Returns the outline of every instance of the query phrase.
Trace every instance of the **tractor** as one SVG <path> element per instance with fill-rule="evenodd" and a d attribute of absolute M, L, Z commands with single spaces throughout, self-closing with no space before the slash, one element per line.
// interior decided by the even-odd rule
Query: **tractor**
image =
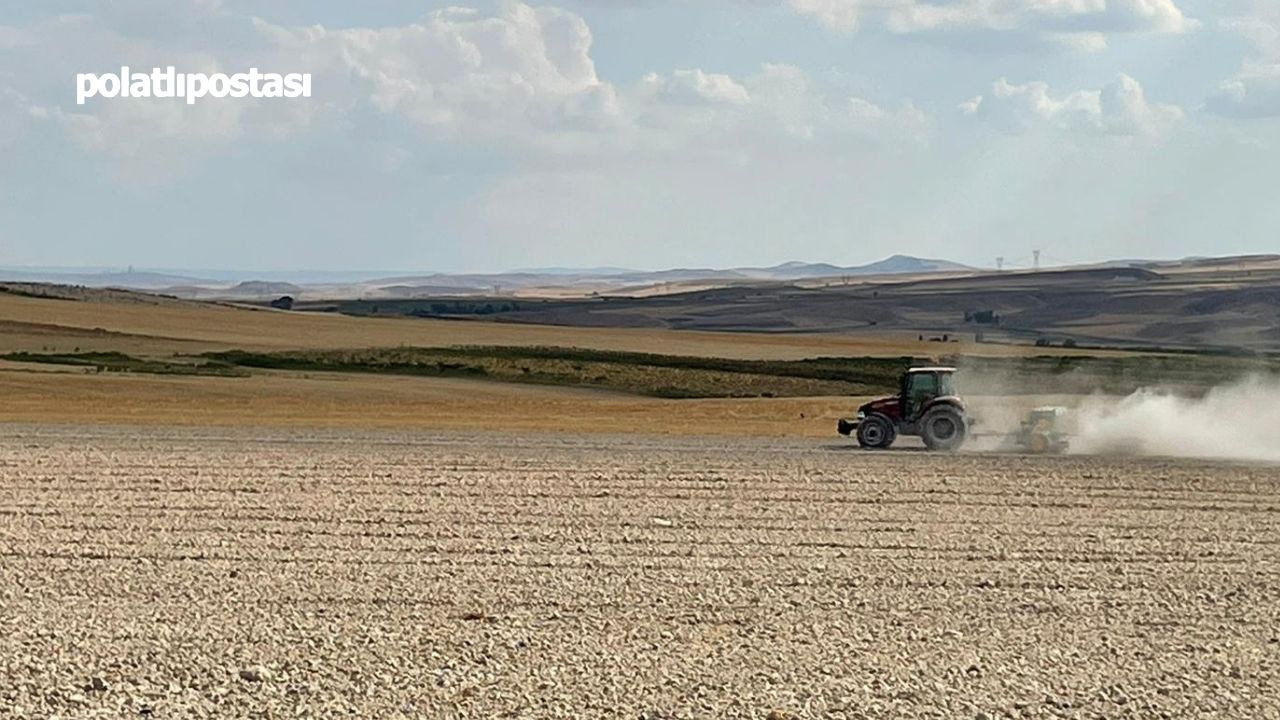
<path fill-rule="evenodd" d="M 855 420 L 841 419 L 838 423 L 838 432 L 846 436 L 855 435 L 860 446 L 866 449 L 885 449 L 890 447 L 900 435 L 921 437 L 929 450 L 952 451 L 959 449 L 967 437 L 971 420 L 967 415 L 962 401 L 955 393 L 953 382 L 956 369 L 952 367 L 915 367 L 905 372 L 901 378 L 899 394 L 867 403 L 861 406 Z"/>

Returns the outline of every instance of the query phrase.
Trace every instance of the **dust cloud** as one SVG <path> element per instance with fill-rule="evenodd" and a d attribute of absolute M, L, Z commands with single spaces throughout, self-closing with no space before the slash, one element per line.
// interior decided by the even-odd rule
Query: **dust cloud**
<path fill-rule="evenodd" d="M 1216 387 L 1197 398 L 1176 395 L 1167 391 L 1143 389 L 1123 398 L 1093 396 L 1085 399 L 1075 413 L 1076 433 L 1071 442 L 1071 453 L 1097 455 L 1152 455 L 1193 458 L 1280 462 L 1280 379 L 1252 377 L 1235 383 Z"/>

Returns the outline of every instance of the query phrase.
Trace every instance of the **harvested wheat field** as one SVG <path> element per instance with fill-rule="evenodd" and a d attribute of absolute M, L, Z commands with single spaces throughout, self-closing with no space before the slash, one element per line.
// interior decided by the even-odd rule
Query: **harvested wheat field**
<path fill-rule="evenodd" d="M 1277 717 L 1280 713 L 1280 476 L 1272 467 L 1139 459 L 866 453 L 822 441 L 661 439 L 637 437 L 260 431 L 4 425 L 0 431 L 0 705 L 12 717 L 459 717 L 492 718 Z"/>

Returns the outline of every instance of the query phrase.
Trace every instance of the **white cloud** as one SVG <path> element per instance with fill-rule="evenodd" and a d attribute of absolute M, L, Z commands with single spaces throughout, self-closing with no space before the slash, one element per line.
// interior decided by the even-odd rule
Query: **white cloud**
<path fill-rule="evenodd" d="M 1209 98 L 1206 105 L 1210 111 L 1228 117 L 1247 119 L 1274 117 L 1280 117 L 1280 64 L 1272 65 L 1251 65 L 1242 70 L 1240 74 L 1222 83 L 1217 93 Z"/>
<path fill-rule="evenodd" d="M 787 0 L 789 5 L 795 12 L 813 17 L 826 27 L 836 32 L 851 32 L 856 29 L 865 12 L 876 7 L 893 7 L 893 5 L 875 5 L 864 0 Z M 905 0 L 897 4 L 906 4 L 910 0 Z"/>
<path fill-rule="evenodd" d="M 803 137 L 826 136 L 837 138 L 861 137 L 866 141 L 922 140 L 930 132 L 930 120 L 909 101 L 896 110 L 883 108 L 862 98 L 825 93 L 797 67 L 786 65 L 765 65 L 759 73 L 748 78 L 746 85 L 761 108 L 762 114 L 788 135 Z"/>
<path fill-rule="evenodd" d="M 747 104 L 751 97 L 745 88 L 727 74 L 707 73 L 699 69 L 692 70 L 677 70 L 669 77 L 663 77 L 656 73 L 649 74 L 644 80 L 644 91 L 649 94 L 663 97 L 678 103 L 714 103 Z"/>
<path fill-rule="evenodd" d="M 37 118 L 61 129 L 72 143 L 87 151 L 105 156 L 131 175 L 167 175 L 186 167 L 186 162 L 243 139 L 266 135 L 277 129 L 284 107 L 253 100 L 206 102 L 190 106 L 180 101 L 155 99 L 93 100 L 83 107 L 75 104 L 75 75 L 82 72 L 118 72 L 122 64 L 143 71 L 172 64 L 187 72 L 224 72 L 236 64 L 226 52 L 212 52 L 197 46 L 178 46 L 169 38 L 154 40 L 124 34 L 111 26 L 122 17 L 108 13 L 105 20 L 83 14 L 51 16 L 11 32 L 19 42 L 9 44 L 9 72 L 0 74 L 0 91 L 20 95 Z M 209 3 L 197 0 L 190 12 L 213 12 Z M 117 13 L 129 6 L 121 2 Z"/>
<path fill-rule="evenodd" d="M 1224 30 L 1242 35 L 1253 48 L 1235 76 L 1224 81 L 1217 92 L 1206 101 L 1206 109 L 1222 116 L 1237 118 L 1255 118 L 1280 117 L 1280 6 L 1269 4 L 1261 8 L 1255 8 L 1255 14 L 1223 19 L 1219 24 Z"/>
<path fill-rule="evenodd" d="M 949 2 L 930 2 L 926 0 L 787 0 L 792 11 L 813 17 L 832 31 L 851 32 L 869 21 L 898 34 L 992 34 L 1025 36 L 1032 41 L 1049 41 L 1077 49 L 1096 50 L 1106 46 L 1106 35 L 1128 33 L 1185 33 L 1198 28 L 1200 23 L 1186 16 L 1173 0 L 953 0 Z"/>
<path fill-rule="evenodd" d="M 0 32 L 0 41 L 14 60 L 12 72 L 0 73 L 0 90 L 29 97 L 81 147 L 122 161 L 160 167 L 183 155 L 196 156 L 244 140 L 286 140 L 319 125 L 341 126 L 366 109 L 409 120 L 428 141 L 473 143 L 497 150 L 508 144 L 533 143 L 555 132 L 579 132 L 608 127 L 619 113 L 616 89 L 598 79 L 590 53 L 592 36 L 582 18 L 568 11 L 509 2 L 493 15 L 455 8 L 432 13 L 417 22 L 393 27 L 330 30 L 321 26 L 287 27 L 226 11 L 214 0 L 171 2 L 146 1 L 100 5 L 97 15 L 56 16 Z M 174 65 L 184 72 L 241 72 L 253 67 L 280 72 L 312 72 L 313 99 L 292 101 L 206 100 L 193 106 L 166 100 L 93 100 L 84 108 L 72 104 L 75 73 L 116 71 L 125 63 L 136 70 Z M 155 16 L 166 29 L 161 33 L 142 19 Z"/>
<path fill-rule="evenodd" d="M 1211 239 L 1264 248 L 1277 219 L 1266 211 L 1277 124 L 1176 123 L 1184 106 L 1230 74 L 1221 96 L 1223 114 L 1271 114 L 1276 66 L 1276 0 L 1232 0 L 1233 11 L 1205 0 L 865 0 L 786 0 L 810 18 L 772 25 L 787 3 L 646 3 L 654 11 L 617 10 L 606 1 L 558 3 L 584 12 L 498 0 L 474 3 L 485 10 L 421 12 L 393 2 L 198 0 L 51 0 L 6 16 L 0 31 L 0 144 L 0 219 L 9 237 L 28 244 L 28 261 L 138 261 L 290 265 L 300 257 L 324 266 L 412 263 L 442 267 L 560 264 L 669 264 L 820 259 L 859 261 L 907 247 L 920 254 L 1007 255 L 1028 236 L 1102 256 L 1203 252 Z M 264 69 L 313 72 L 316 95 L 310 102 L 96 102 L 74 106 L 74 73 L 115 71 L 124 62 L 137 69 L 174 63 L 189 71 Z M 1123 76 L 1103 87 L 1108 75 L 1136 57 L 1168 69 L 1157 91 Z M 1103 48 L 1111 41 L 1116 50 L 1085 59 L 1020 52 L 969 54 L 964 49 Z M 1193 30 L 1184 8 L 1208 20 L 1229 12 L 1240 17 L 1194 38 L 1150 38 Z M 163 194 L 120 189 L 119 174 L 166 181 Z M 865 33 L 847 53 L 835 52 L 819 21 L 836 31 Z M 241 209 L 185 224 L 180 214 L 194 205 Z M 1240 47 L 1224 29 L 1247 38 L 1253 51 L 1237 75 Z M 929 113 L 980 92 L 936 124 Z M 778 42 L 764 51 L 753 41 L 775 28 Z M 1263 211 L 1239 214 L 1240 197 Z M 65 213 L 69 201 L 87 212 Z"/>
<path fill-rule="evenodd" d="M 1177 106 L 1149 102 L 1140 82 L 1122 73 L 1111 83 L 1099 90 L 1082 90 L 1055 96 L 1047 83 L 1038 81 L 1015 85 L 1003 78 L 994 83 L 990 96 L 978 96 L 960 105 L 961 112 L 1013 132 L 1048 126 L 1067 131 L 1078 131 L 1120 135 L 1155 135 L 1165 132 L 1184 117 L 1184 112 Z"/>
<path fill-rule="evenodd" d="M 616 112 L 613 89 L 598 78 L 590 53 L 593 38 L 583 18 L 562 9 L 507 3 L 495 16 L 451 7 L 408 25 L 375 29 L 285 28 L 258 21 L 258 27 L 273 43 L 282 61 L 290 56 L 319 76 L 316 87 L 349 95 L 354 102 L 367 101 L 382 112 L 407 117 L 432 138 L 497 141 L 555 128 L 572 118 L 584 125 L 607 124 Z"/>
<path fill-rule="evenodd" d="M 910 144 L 927 140 L 932 126 L 926 115 L 909 102 L 896 109 L 886 109 L 864 99 L 825 91 L 797 66 L 766 63 L 759 71 L 740 79 L 694 71 L 677 71 L 670 76 L 649 75 L 639 87 L 626 95 L 639 142 L 647 148 L 671 146 L 671 138 L 680 138 L 679 147 L 751 154 L 763 147 L 792 144 L 799 149 L 820 147 Z"/>
<path fill-rule="evenodd" d="M 681 71 L 648 77 L 639 86 L 619 91 L 629 125 L 610 136 L 614 157 L 601 153 L 609 164 L 524 168 L 500 178 L 468 212 L 467 231 L 484 237 L 523 238 L 510 249 L 516 263 L 534 264 L 546 247 L 564 248 L 589 263 L 602 256 L 601 237 L 642 247 L 650 262 L 675 262 L 692 247 L 730 249 L 748 236 L 765 237 L 787 249 L 801 242 L 830 242 L 833 248 L 873 233 L 892 233 L 885 227 L 870 228 L 865 219 L 904 199 L 896 194 L 899 178 L 933 148 L 933 122 L 911 103 L 888 107 L 827 89 L 795 65 L 770 64 L 742 77 L 722 76 L 712 82 L 705 71 Z M 675 87 L 680 101 L 671 99 Z"/>
<path fill-rule="evenodd" d="M 547 154 L 618 154 L 633 149 L 705 148 L 704 134 L 715 134 L 718 148 L 764 139 L 914 133 L 927 123 L 912 106 L 889 112 L 861 99 L 827 96 L 798 67 L 766 64 L 759 72 L 743 78 L 692 67 L 648 75 L 634 85 L 620 87 L 599 79 L 590 53 L 594 38 L 581 17 L 559 9 L 511 4 L 494 16 L 456 10 L 442 11 L 415 25 L 377 30 L 270 29 L 282 51 L 303 57 L 320 73 L 356 79 L 346 91 L 369 101 L 381 111 L 409 118 L 432 139 L 477 143 L 489 147 L 506 142 L 511 149 Z"/>
<path fill-rule="evenodd" d="M 759 146 L 787 142 L 801 145 L 917 141 L 929 133 L 929 120 L 910 103 L 888 110 L 859 97 L 827 93 L 796 66 L 768 65 L 743 78 L 692 67 L 649 76 L 622 88 L 599 78 L 592 55 L 593 35 L 583 18 L 567 10 L 508 2 L 492 13 L 450 7 L 397 27 L 328 29 L 322 26 L 282 26 L 254 17 L 233 15 L 214 2 L 197 0 L 186 12 L 163 15 L 180 48 L 152 35 L 134 12 L 111 10 L 103 22 L 83 16 L 50 21 L 28 29 L 25 36 L 36 39 L 19 56 L 32 69 L 53 62 L 30 90 L 37 104 L 82 148 L 154 173 L 244 141 L 288 140 L 320 127 L 342 128 L 377 115 L 406 120 L 424 142 L 522 158 L 524 162 L 596 164 L 640 152 L 714 154 L 742 158 Z M 78 69 L 110 70 L 125 62 L 136 69 L 173 64 L 186 72 L 239 72 L 253 65 L 268 71 L 313 73 L 313 99 L 290 101 L 206 100 L 192 106 L 168 100 L 97 100 L 82 108 L 69 103 L 72 69 L 55 59 L 72 47 L 88 50 Z M 183 34 L 200 23 L 200 17 L 216 36 L 205 39 Z"/>
<path fill-rule="evenodd" d="M 245 136 L 250 125 L 244 122 L 243 117 L 249 103 L 204 103 L 191 108 L 184 104 L 156 99 L 146 99 L 105 105 L 96 113 L 66 111 L 59 107 L 41 108 L 55 121 L 83 148 L 121 160 L 140 160 L 154 170 L 167 162 L 180 161 L 193 150 L 228 145 Z"/>

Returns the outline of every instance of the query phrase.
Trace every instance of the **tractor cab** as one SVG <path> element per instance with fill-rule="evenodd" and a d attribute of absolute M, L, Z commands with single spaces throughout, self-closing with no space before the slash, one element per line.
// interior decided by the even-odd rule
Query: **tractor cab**
<path fill-rule="evenodd" d="M 901 419 L 910 421 L 919 419 L 922 412 L 934 400 L 941 397 L 956 397 L 953 378 L 956 369 L 950 367 L 927 367 L 911 369 L 902 376 L 900 395 Z"/>

